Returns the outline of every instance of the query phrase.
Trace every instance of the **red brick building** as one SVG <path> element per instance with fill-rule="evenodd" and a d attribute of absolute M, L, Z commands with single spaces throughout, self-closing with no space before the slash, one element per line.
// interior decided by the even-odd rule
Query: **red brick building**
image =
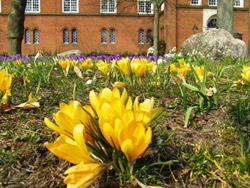
<path fill-rule="evenodd" d="M 123 53 L 127 51 L 133 53 L 145 52 L 150 46 L 150 37 L 153 31 L 153 8 L 149 0 L 135 0 L 131 2 L 126 2 L 119 0 L 27 0 L 24 38 L 22 46 L 22 51 L 24 54 L 35 53 L 39 50 L 46 52 L 60 52 L 73 49 L 78 49 L 86 53 L 92 52 L 107 53 Z M 183 41 L 193 34 L 215 26 L 217 0 L 166 0 L 160 10 L 160 39 L 166 41 L 168 50 L 176 46 L 179 50 Z M 248 1 L 244 0 L 234 0 L 235 5 L 234 12 L 234 29 L 238 32 L 243 34 L 243 39 L 247 44 L 248 38 Z M 8 13 L 10 9 L 11 0 L 0 0 L 0 54 L 7 52 L 8 47 L 7 32 L 7 25 Z"/>

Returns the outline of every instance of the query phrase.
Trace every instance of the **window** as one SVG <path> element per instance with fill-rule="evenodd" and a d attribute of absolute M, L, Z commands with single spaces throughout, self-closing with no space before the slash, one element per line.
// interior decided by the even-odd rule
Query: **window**
<path fill-rule="evenodd" d="M 72 44 L 77 44 L 77 30 L 76 29 L 72 29 Z"/>
<path fill-rule="evenodd" d="M 33 40 L 34 44 L 39 44 L 39 33 L 38 29 L 34 29 L 33 34 Z"/>
<path fill-rule="evenodd" d="M 29 12 L 27 13 L 34 12 L 40 12 L 40 0 L 27 0 L 27 2 L 25 12 Z"/>
<path fill-rule="evenodd" d="M 217 0 L 209 0 L 208 3 L 209 6 L 217 6 Z"/>
<path fill-rule="evenodd" d="M 162 3 L 161 7 L 161 11 L 164 11 L 165 7 L 165 3 Z"/>
<path fill-rule="evenodd" d="M 64 44 L 68 44 L 69 42 L 69 33 L 67 29 L 64 29 L 63 32 L 63 42 Z"/>
<path fill-rule="evenodd" d="M 201 0 L 191 0 L 190 3 L 192 5 L 201 5 Z"/>
<path fill-rule="evenodd" d="M 116 0 L 101 0 L 101 13 L 116 13 Z"/>
<path fill-rule="evenodd" d="M 234 6 L 237 7 L 242 7 L 243 9 L 244 5 L 244 0 L 234 0 Z"/>
<path fill-rule="evenodd" d="M 149 29 L 147 31 L 147 44 L 151 44 L 152 42 L 152 31 L 153 30 Z"/>
<path fill-rule="evenodd" d="M 151 0 L 138 0 L 138 13 L 141 14 L 152 14 L 153 12 L 153 3 L 152 5 Z"/>
<path fill-rule="evenodd" d="M 208 29 L 212 28 L 216 28 L 216 21 L 218 21 L 214 18 L 212 19 L 208 22 L 207 27 Z"/>
<path fill-rule="evenodd" d="M 27 29 L 25 31 L 25 44 L 30 44 L 30 38 L 31 40 L 30 35 L 30 31 L 31 30 Z"/>
<path fill-rule="evenodd" d="M 78 12 L 78 0 L 62 0 L 63 2 L 63 12 L 69 13 L 73 13 Z"/>
<path fill-rule="evenodd" d="M 115 44 L 115 29 L 111 29 L 110 32 L 110 42 L 111 44 Z"/>
<path fill-rule="evenodd" d="M 0 1 L 0 13 L 1 11 L 1 0 Z"/>
<path fill-rule="evenodd" d="M 139 44 L 144 44 L 144 30 L 142 29 L 139 30 L 138 40 Z"/>
<path fill-rule="evenodd" d="M 107 33 L 106 29 L 102 29 L 101 32 L 101 42 L 102 44 L 106 44 L 107 42 Z"/>

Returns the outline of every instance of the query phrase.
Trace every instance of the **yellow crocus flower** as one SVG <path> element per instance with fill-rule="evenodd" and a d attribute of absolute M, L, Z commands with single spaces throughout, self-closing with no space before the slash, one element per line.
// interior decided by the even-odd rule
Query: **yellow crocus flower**
<path fill-rule="evenodd" d="M 122 82 L 115 82 L 113 85 L 113 87 L 120 88 L 126 87 L 128 85 L 126 83 Z"/>
<path fill-rule="evenodd" d="M 73 137 L 72 134 L 75 127 L 79 124 L 83 124 L 87 126 L 92 126 L 91 118 L 89 114 L 94 117 L 94 113 L 92 109 L 89 105 L 82 106 L 78 101 L 74 101 L 70 100 L 69 104 L 63 103 L 61 103 L 59 108 L 60 108 L 59 112 L 53 114 L 53 117 L 56 124 L 52 123 L 47 117 L 44 121 L 47 126 L 53 130 L 61 134 L 63 134 L 71 138 Z M 88 139 L 91 139 L 91 137 L 88 137 L 88 134 L 87 136 Z M 86 110 L 87 112 L 84 111 Z"/>
<path fill-rule="evenodd" d="M 119 138 L 119 144 L 121 145 L 121 149 L 122 151 L 125 155 L 127 159 L 130 163 L 130 165 L 132 165 L 134 161 L 142 156 L 148 147 L 151 142 L 152 136 L 152 131 L 150 127 L 147 128 L 147 130 L 145 129 L 144 124 L 139 122 L 139 123 L 134 122 L 134 123 L 130 125 L 125 127 L 121 132 Z"/>
<path fill-rule="evenodd" d="M 40 107 L 40 103 L 38 102 L 36 102 L 42 98 L 40 96 L 34 97 L 32 97 L 32 93 L 30 93 L 28 98 L 28 102 L 27 100 L 26 102 L 16 106 L 17 107 L 27 109 L 34 108 L 38 108 Z"/>
<path fill-rule="evenodd" d="M 200 66 L 195 66 L 194 69 L 199 78 L 201 82 L 203 82 L 204 70 L 204 66 L 198 67 Z M 213 73 L 209 72 L 207 72 L 207 76 L 213 75 Z"/>
<path fill-rule="evenodd" d="M 139 97 L 136 97 L 135 101 L 134 102 L 134 107 L 133 109 L 136 121 L 143 122 L 143 123 L 145 126 L 150 122 L 153 117 L 159 113 L 162 109 L 161 107 L 155 108 L 153 108 L 154 104 L 154 98 L 152 97 L 151 99 L 147 99 L 142 103 L 139 104 Z M 128 107 L 131 108 L 132 108 L 132 106 Z"/>
<path fill-rule="evenodd" d="M 10 88 L 12 80 L 13 75 L 9 74 L 8 75 L 8 71 L 2 70 L 0 72 L 0 91 L 3 92 L 4 95 L 1 101 L 0 102 L 1 103 L 6 104 L 7 102 L 8 97 L 11 96 Z"/>
<path fill-rule="evenodd" d="M 84 68 L 88 69 L 93 67 L 93 63 L 91 58 L 89 58 L 85 60 L 80 64 L 79 68 L 85 67 Z"/>
<path fill-rule="evenodd" d="M 79 164 L 70 168 L 64 172 L 67 174 L 66 178 L 64 179 L 64 183 L 68 185 L 66 186 L 69 188 L 88 188 L 91 184 L 95 182 L 95 180 L 101 176 L 104 172 L 107 169 L 108 165 L 100 163 L 93 163 L 89 164 Z"/>
<path fill-rule="evenodd" d="M 99 60 L 96 64 L 97 68 L 104 74 L 107 75 L 111 68 L 111 65 L 106 62 L 102 61 L 104 60 Z"/>
<path fill-rule="evenodd" d="M 129 66 L 130 60 L 127 58 L 122 58 L 121 60 L 117 61 L 117 66 L 116 67 L 122 71 L 126 76 L 129 76 L 129 68 L 130 64 Z"/>
<path fill-rule="evenodd" d="M 60 158 L 68 161 L 77 165 L 72 167 L 65 171 L 65 174 L 68 174 L 66 178 L 64 179 L 64 183 L 68 185 L 67 187 L 73 187 L 86 188 L 96 180 L 109 166 L 109 165 L 101 163 L 92 158 L 88 152 L 86 144 L 85 135 L 84 125 L 80 124 L 74 127 L 73 134 L 73 139 L 70 138 L 64 135 L 59 136 L 59 138 L 53 143 L 45 143 L 45 146 L 53 153 Z"/>
<path fill-rule="evenodd" d="M 74 128 L 72 132 L 72 138 L 67 137 L 63 134 L 57 138 L 57 140 L 53 143 L 44 143 L 48 150 L 49 150 L 54 154 L 60 158 L 68 161 L 74 164 L 78 164 L 82 162 L 87 163 L 94 163 L 95 161 L 89 154 L 87 150 L 86 142 L 85 137 L 85 129 L 84 125 L 80 124 L 79 124 L 74 127 Z"/>
<path fill-rule="evenodd" d="M 156 65 L 157 64 L 153 61 L 150 62 L 146 64 L 148 65 L 146 65 L 149 71 L 153 73 L 157 72 L 156 71 L 156 67 L 157 69 Z"/>
<path fill-rule="evenodd" d="M 130 64 L 132 73 L 136 74 L 139 80 L 138 81 L 140 84 L 141 82 L 141 78 L 145 72 L 146 70 L 146 64 L 144 60 L 144 62 L 139 59 L 133 59 Z"/>
<path fill-rule="evenodd" d="M 243 70 L 242 71 L 243 73 L 241 75 L 243 79 L 250 83 L 250 66 L 243 66 Z"/>

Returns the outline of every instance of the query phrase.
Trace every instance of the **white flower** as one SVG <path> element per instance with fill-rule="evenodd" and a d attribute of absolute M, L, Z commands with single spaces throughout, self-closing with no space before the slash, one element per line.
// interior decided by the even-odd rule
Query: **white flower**
<path fill-rule="evenodd" d="M 96 79 L 95 75 L 91 81 L 91 79 L 86 82 L 85 84 L 88 85 L 92 84 L 92 82 Z"/>
<path fill-rule="evenodd" d="M 162 59 L 161 58 L 157 60 L 157 63 L 160 64 L 162 63 Z"/>
<path fill-rule="evenodd" d="M 40 52 L 39 50 L 34 59 L 36 60 L 42 57 L 42 54 L 41 56 Z"/>

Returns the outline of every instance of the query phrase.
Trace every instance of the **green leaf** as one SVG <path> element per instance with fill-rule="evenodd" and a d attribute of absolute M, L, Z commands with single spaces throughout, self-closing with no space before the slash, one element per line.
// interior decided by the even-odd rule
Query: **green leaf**
<path fill-rule="evenodd" d="M 186 112 L 185 117 L 185 123 L 184 127 L 187 128 L 189 120 L 191 114 L 193 109 L 198 107 L 196 106 L 191 106 L 193 107 L 189 107 Z"/>
<path fill-rule="evenodd" d="M 196 87 L 192 85 L 186 83 L 182 83 L 182 85 L 195 92 L 199 92 L 199 89 Z"/>

